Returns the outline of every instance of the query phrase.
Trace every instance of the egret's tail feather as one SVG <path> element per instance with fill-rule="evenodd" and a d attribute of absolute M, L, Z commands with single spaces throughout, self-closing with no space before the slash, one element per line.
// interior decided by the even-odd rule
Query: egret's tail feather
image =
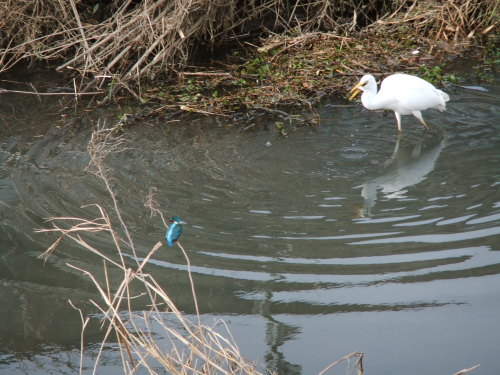
<path fill-rule="evenodd" d="M 446 101 L 447 103 L 450 99 L 449 95 L 446 93 L 440 90 L 436 89 L 437 92 L 442 99 L 443 101 L 435 107 L 434 108 L 442 112 L 446 110 Z"/>
<path fill-rule="evenodd" d="M 440 90 L 437 90 L 438 92 L 441 96 L 445 102 L 448 102 L 450 99 L 449 95 L 446 93 Z"/>

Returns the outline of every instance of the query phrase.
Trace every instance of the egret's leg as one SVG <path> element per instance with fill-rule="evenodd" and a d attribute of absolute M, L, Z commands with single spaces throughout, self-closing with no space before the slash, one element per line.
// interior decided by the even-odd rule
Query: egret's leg
<path fill-rule="evenodd" d="M 420 111 L 415 111 L 411 113 L 422 123 L 423 127 L 424 126 L 427 131 L 429 128 L 425 122 Z"/>
<path fill-rule="evenodd" d="M 398 132 L 402 133 L 401 122 L 401 115 L 397 112 L 393 112 L 395 113 L 396 121 L 397 119 L 397 124 Z"/>

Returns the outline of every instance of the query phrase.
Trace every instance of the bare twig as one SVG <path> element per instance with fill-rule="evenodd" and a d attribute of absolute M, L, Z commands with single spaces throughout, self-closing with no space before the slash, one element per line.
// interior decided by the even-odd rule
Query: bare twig
<path fill-rule="evenodd" d="M 79 374 L 81 375 L 83 372 L 83 362 L 84 342 L 84 334 L 86 327 L 90 320 L 90 318 L 88 317 L 84 317 L 82 310 L 79 308 L 75 307 L 71 300 L 68 300 L 69 304 L 76 310 L 78 311 L 81 319 L 82 325 L 81 335 L 80 350 L 81 353 L 79 367 Z"/>
<path fill-rule="evenodd" d="M 454 375 L 462 375 L 467 373 L 481 366 L 479 365 L 481 364 L 478 364 L 472 367 L 463 369 L 453 374 Z"/>
<path fill-rule="evenodd" d="M 357 358 L 357 360 L 355 364 L 355 366 L 358 370 L 358 375 L 363 375 L 363 366 L 362 362 L 364 354 L 365 353 L 359 352 L 353 352 L 334 362 L 329 365 L 324 369 L 320 372 L 319 371 L 318 375 L 322 375 L 326 373 L 329 369 L 344 361 L 348 360 L 352 358 Z"/>
<path fill-rule="evenodd" d="M 92 95 L 98 95 L 104 93 L 102 92 L 44 92 L 30 91 L 16 90 L 4 89 L 0 89 L 0 94 L 8 93 L 23 94 L 29 95 L 44 96 L 71 96 Z"/>

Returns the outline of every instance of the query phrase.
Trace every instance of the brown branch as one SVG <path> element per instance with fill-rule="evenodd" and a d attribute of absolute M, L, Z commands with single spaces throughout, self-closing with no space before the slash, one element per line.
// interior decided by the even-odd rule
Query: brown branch
<path fill-rule="evenodd" d="M 23 94 L 41 96 L 71 96 L 90 95 L 94 95 L 103 94 L 103 92 L 72 92 L 74 93 L 66 92 L 59 93 L 53 92 L 46 92 L 26 91 L 18 90 L 0 89 L 0 94 L 7 93 Z"/>

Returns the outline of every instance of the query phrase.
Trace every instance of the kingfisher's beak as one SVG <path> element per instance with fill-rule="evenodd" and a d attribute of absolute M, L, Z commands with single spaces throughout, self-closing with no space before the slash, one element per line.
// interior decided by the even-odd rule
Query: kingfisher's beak
<path fill-rule="evenodd" d="M 360 82 L 354 86 L 349 92 L 349 94 L 351 94 L 349 98 L 349 101 L 352 101 L 362 90 L 359 88 L 363 86 L 364 85 Z"/>
<path fill-rule="evenodd" d="M 169 222 L 172 223 L 177 223 L 183 225 L 181 224 L 186 224 L 188 223 L 182 220 L 178 222 L 170 219 Z"/>

